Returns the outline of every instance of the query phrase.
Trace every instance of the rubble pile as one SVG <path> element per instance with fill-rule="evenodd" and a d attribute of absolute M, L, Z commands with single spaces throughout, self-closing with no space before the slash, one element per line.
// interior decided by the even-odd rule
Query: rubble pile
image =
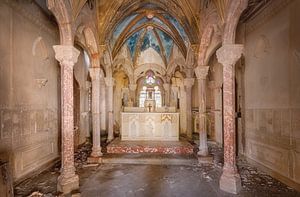
<path fill-rule="evenodd" d="M 85 165 L 87 164 L 87 159 L 90 154 L 91 154 L 92 150 L 92 144 L 88 142 L 86 142 L 86 143 L 82 145 L 76 150 L 74 154 L 75 166 L 77 168 L 81 168 Z"/>

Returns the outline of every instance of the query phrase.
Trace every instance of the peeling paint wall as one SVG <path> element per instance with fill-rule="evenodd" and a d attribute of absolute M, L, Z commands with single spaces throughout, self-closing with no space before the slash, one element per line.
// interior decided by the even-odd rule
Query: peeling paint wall
<path fill-rule="evenodd" d="M 300 61 L 299 57 L 300 43 L 300 26 L 299 21 L 300 15 L 299 11 L 300 7 L 300 2 L 296 0 L 292 1 L 283 1 L 279 0 L 272 2 L 264 12 L 245 24 L 244 34 L 245 46 L 245 107 L 245 155 L 249 158 L 270 169 L 274 172 L 299 184 L 300 182 L 300 80 Z"/>
<path fill-rule="evenodd" d="M 59 67 L 57 62 L 54 57 L 53 45 L 59 44 L 59 38 L 58 29 L 54 24 L 50 23 L 48 18 L 43 14 L 37 6 L 29 1 L 0 1 L 0 8 L 0 99 L 0 148 L 1 158 L 8 159 L 10 162 L 14 178 L 16 180 L 39 168 L 43 165 L 48 163 L 59 156 L 58 152 L 59 126 L 59 94 L 60 89 L 59 76 Z"/>

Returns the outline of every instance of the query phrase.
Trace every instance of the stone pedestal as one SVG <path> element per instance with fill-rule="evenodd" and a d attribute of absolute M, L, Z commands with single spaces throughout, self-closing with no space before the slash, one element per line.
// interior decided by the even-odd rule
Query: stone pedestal
<path fill-rule="evenodd" d="M 197 153 L 199 157 L 203 157 L 203 160 L 206 161 L 206 157 L 208 157 L 207 135 L 206 116 L 207 116 L 206 111 L 206 78 L 208 74 L 209 68 L 209 66 L 198 66 L 195 70 L 196 75 L 198 80 L 198 87 L 199 107 L 199 149 L 198 153 Z"/>
<path fill-rule="evenodd" d="M 74 159 L 74 123 L 73 90 L 73 67 L 76 62 L 78 57 L 80 53 L 77 49 L 72 46 L 61 45 L 57 45 L 53 47 L 55 52 L 55 58 L 60 62 L 61 68 L 61 101 L 62 135 L 62 142 L 61 173 L 59 177 L 58 176 L 57 190 L 66 194 L 70 192 L 79 188 L 79 177 L 75 174 Z"/>
<path fill-rule="evenodd" d="M 186 127 L 187 137 L 190 139 L 192 139 L 192 130 L 193 126 L 192 121 L 192 87 L 194 84 L 194 78 L 186 78 L 185 80 L 184 78 L 184 83 L 186 94 L 186 117 L 187 125 L 186 123 L 187 129 Z"/>
<path fill-rule="evenodd" d="M 113 140 L 114 136 L 113 129 L 114 122 L 113 105 L 113 95 L 114 79 L 112 78 L 105 78 L 105 82 L 108 89 L 108 99 L 107 103 L 108 111 L 108 141 L 109 141 Z"/>
<path fill-rule="evenodd" d="M 225 191 L 236 194 L 240 191 L 241 187 L 241 179 L 237 170 L 236 163 L 236 148 L 235 113 L 235 65 L 238 59 L 240 58 L 243 51 L 243 45 L 226 44 L 221 47 L 217 52 L 217 56 L 218 60 L 223 66 L 223 94 L 224 102 L 223 100 L 224 112 L 224 162 L 223 173 L 220 180 L 220 188 Z"/>
<path fill-rule="evenodd" d="M 89 161 L 95 161 L 101 157 L 102 155 L 101 149 L 100 132 L 100 80 L 101 72 L 100 68 L 90 68 L 89 72 L 92 80 L 92 118 L 93 124 L 92 122 L 93 128 L 93 144 L 91 156 L 92 158 L 89 159 Z"/>

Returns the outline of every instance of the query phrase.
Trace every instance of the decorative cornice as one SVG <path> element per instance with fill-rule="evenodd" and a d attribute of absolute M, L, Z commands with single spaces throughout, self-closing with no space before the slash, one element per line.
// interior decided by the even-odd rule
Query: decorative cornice
<path fill-rule="evenodd" d="M 280 11 L 286 7 L 292 0 L 278 0 L 274 1 L 274 0 L 270 2 L 270 4 L 263 10 L 264 11 L 253 18 L 253 19 L 248 22 L 246 22 L 246 34 L 249 34 L 254 31 L 258 28 L 262 26 L 268 22 L 270 18 L 271 18 L 275 15 Z"/>

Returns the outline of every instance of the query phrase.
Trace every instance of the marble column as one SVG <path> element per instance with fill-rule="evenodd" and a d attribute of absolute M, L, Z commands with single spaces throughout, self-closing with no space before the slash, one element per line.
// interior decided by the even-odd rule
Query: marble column
<path fill-rule="evenodd" d="M 165 100 L 164 105 L 166 106 L 170 106 L 170 84 L 168 83 L 167 83 L 163 84 L 163 86 L 165 91 L 165 95 L 164 93 L 165 97 L 164 102 Z"/>
<path fill-rule="evenodd" d="M 101 158 L 102 154 L 101 149 L 100 122 L 100 83 L 101 71 L 99 67 L 95 68 L 90 68 L 89 70 L 92 82 L 92 117 L 93 137 L 93 144 L 91 156 L 88 159 L 88 163 L 97 163 L 101 162 Z"/>
<path fill-rule="evenodd" d="M 113 104 L 113 95 L 114 79 L 110 77 L 111 78 L 105 78 L 105 82 L 108 89 L 108 99 L 107 103 L 108 111 L 108 141 L 109 141 L 113 140 L 114 136 L 113 129 L 114 121 Z"/>
<path fill-rule="evenodd" d="M 106 99 L 106 88 L 105 79 L 101 77 L 100 82 L 100 99 L 99 97 L 100 101 L 100 130 L 102 131 L 106 131 L 106 102 L 107 104 Z"/>
<path fill-rule="evenodd" d="M 130 107 L 134 106 L 133 107 L 137 105 L 136 102 L 136 94 L 137 84 L 129 84 L 129 89 L 130 93 L 129 91 L 130 97 L 130 102 L 128 104 L 129 108 Z M 131 102 L 133 103 L 130 103 Z"/>
<path fill-rule="evenodd" d="M 217 58 L 219 62 L 223 65 L 223 90 L 224 126 L 224 164 L 223 171 L 222 175 L 220 179 L 220 188 L 225 191 L 236 194 L 240 191 L 241 187 L 241 179 L 237 169 L 236 162 L 236 148 L 235 113 L 235 65 L 237 61 L 241 56 L 243 52 L 243 45 L 227 44 L 221 47 L 217 52 Z"/>
<path fill-rule="evenodd" d="M 199 147 L 198 156 L 200 156 L 207 157 L 208 155 L 207 136 L 206 115 L 206 78 L 208 74 L 209 66 L 199 66 L 195 69 L 195 73 L 198 81 L 198 91 L 199 111 Z"/>
<path fill-rule="evenodd" d="M 70 192 L 79 188 L 79 176 L 75 173 L 74 158 L 74 117 L 73 110 L 74 112 L 73 93 L 73 69 L 74 65 L 77 61 L 78 57 L 80 53 L 76 48 L 72 46 L 62 45 L 53 46 L 55 53 L 55 58 L 60 62 L 61 68 L 61 109 L 62 129 L 62 144 L 61 167 L 61 173 L 59 177 L 58 176 L 57 190 L 65 194 Z"/>
<path fill-rule="evenodd" d="M 185 80 L 184 78 L 184 83 L 186 95 L 186 120 L 187 122 L 186 127 L 187 125 L 186 131 L 187 137 L 190 139 L 192 139 L 192 120 L 192 87 L 194 84 L 194 78 L 186 78 Z"/>

